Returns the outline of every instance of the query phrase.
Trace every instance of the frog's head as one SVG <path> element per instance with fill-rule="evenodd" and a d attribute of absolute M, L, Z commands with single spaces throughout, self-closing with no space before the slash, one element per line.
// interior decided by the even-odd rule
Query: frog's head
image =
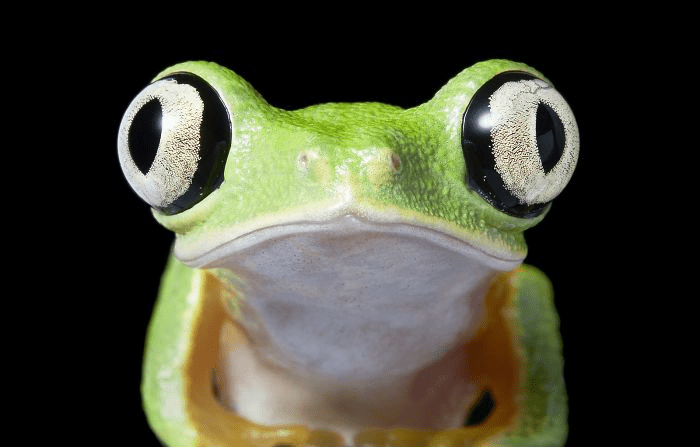
<path fill-rule="evenodd" d="M 540 221 L 572 175 L 578 155 L 578 132 L 574 116 L 563 98 L 540 73 L 523 64 L 494 59 L 463 70 L 426 103 L 408 110 L 376 103 L 326 104 L 289 112 L 272 107 L 247 83 L 233 72 L 211 63 L 191 62 L 168 68 L 137 96 L 126 112 L 119 133 L 119 161 L 132 188 L 152 207 L 156 220 L 177 234 L 176 255 L 192 265 L 210 265 L 216 250 L 259 229 L 310 223 L 329 223 L 345 215 L 376 224 L 405 225 L 441 233 L 503 260 L 522 260 L 526 250 L 522 232 Z"/>

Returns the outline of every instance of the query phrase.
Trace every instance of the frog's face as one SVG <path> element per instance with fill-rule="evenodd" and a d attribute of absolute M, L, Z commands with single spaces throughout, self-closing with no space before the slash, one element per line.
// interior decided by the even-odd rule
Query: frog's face
<path fill-rule="evenodd" d="M 119 134 L 119 157 L 130 186 L 152 207 L 158 222 L 177 233 L 176 255 L 190 265 L 209 266 L 222 248 L 262 229 L 308 225 L 331 225 L 346 216 L 368 223 L 424 231 L 459 240 L 495 258 L 519 262 L 527 251 L 521 232 L 539 222 L 572 175 L 578 155 L 578 131 L 572 112 L 559 93 L 535 70 L 519 63 L 497 60 L 474 65 L 460 73 L 426 103 L 407 110 L 377 103 L 325 104 L 290 112 L 271 107 L 253 88 L 233 72 L 211 63 L 191 62 L 170 67 L 136 97 L 125 114 Z"/>

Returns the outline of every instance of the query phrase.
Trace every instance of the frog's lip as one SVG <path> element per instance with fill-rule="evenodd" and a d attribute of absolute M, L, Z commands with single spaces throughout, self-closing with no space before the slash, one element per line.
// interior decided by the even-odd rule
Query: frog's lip
<path fill-rule="evenodd" d="M 221 239 L 188 244 L 185 240 L 177 240 L 175 247 L 175 254 L 178 259 L 190 267 L 199 268 L 207 268 L 218 267 L 233 255 L 254 246 L 276 239 L 297 235 L 322 232 L 333 232 L 337 234 L 351 235 L 363 232 L 384 233 L 396 236 L 416 237 L 428 241 L 447 250 L 459 252 L 469 257 L 477 255 L 496 270 L 508 271 L 516 267 L 524 260 L 526 254 L 497 249 L 491 250 L 485 247 L 483 241 L 462 239 L 435 228 L 411 223 L 381 222 L 368 221 L 352 213 L 346 213 L 325 221 L 292 221 L 264 226 L 226 235 Z"/>

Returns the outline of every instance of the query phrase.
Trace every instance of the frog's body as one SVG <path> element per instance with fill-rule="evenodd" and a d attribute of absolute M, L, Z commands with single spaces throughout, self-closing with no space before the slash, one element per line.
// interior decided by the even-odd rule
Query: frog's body
<path fill-rule="evenodd" d="M 555 445 L 565 442 L 566 410 L 559 337 L 549 282 L 541 272 L 521 264 L 527 250 L 521 232 L 543 218 L 548 203 L 570 178 L 578 149 L 577 131 L 569 108 L 535 70 L 507 61 L 491 61 L 467 69 L 424 105 L 406 110 L 381 104 L 326 104 L 288 113 L 270 106 L 242 79 L 215 64 L 187 63 L 168 69 L 132 103 L 120 131 L 120 160 L 132 187 L 153 207 L 157 220 L 178 234 L 148 336 L 142 393 L 150 424 L 167 445 L 461 445 L 466 442 L 494 445 Z M 476 153 L 482 137 L 467 125 L 482 100 L 494 114 L 487 155 Z M 152 114 L 164 123 L 155 142 L 136 144 Z"/>
<path fill-rule="evenodd" d="M 544 274 L 529 266 L 520 266 L 512 272 L 499 275 L 486 300 L 488 314 L 480 332 L 463 350 L 475 354 L 465 359 L 464 370 L 471 369 L 478 385 L 477 398 L 486 388 L 492 393 L 496 406 L 485 421 L 478 425 L 442 430 L 368 429 L 357 434 L 356 445 L 461 445 L 466 440 L 473 440 L 474 445 L 513 446 L 546 446 L 563 444 L 566 437 L 566 399 L 562 371 L 561 345 L 558 333 L 558 320 L 552 302 L 552 291 Z M 225 409 L 212 391 L 211 372 L 219 361 L 220 329 L 226 324 L 227 313 L 224 309 L 226 290 L 215 276 L 203 270 L 189 269 L 172 256 L 163 279 L 164 283 L 149 331 L 142 390 L 149 422 L 164 443 L 171 446 L 274 445 L 343 445 L 343 440 L 334 433 L 300 424 L 301 420 L 273 426 L 256 424 Z M 228 325 L 225 330 L 235 332 L 226 343 L 244 351 L 247 341 L 243 333 Z M 465 422 L 470 408 L 465 407 Z"/>

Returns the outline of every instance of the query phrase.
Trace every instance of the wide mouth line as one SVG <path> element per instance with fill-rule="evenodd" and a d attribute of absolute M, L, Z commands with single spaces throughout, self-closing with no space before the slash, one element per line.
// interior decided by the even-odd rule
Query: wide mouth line
<path fill-rule="evenodd" d="M 502 256 L 489 251 L 474 241 L 465 240 L 434 227 L 424 226 L 409 222 L 400 223 L 388 221 L 384 222 L 372 221 L 365 219 L 352 212 L 348 212 L 324 221 L 301 220 L 285 222 L 266 226 L 241 233 L 191 256 L 187 256 L 176 249 L 176 255 L 183 263 L 196 268 L 207 268 L 230 257 L 236 253 L 273 239 L 309 233 L 337 231 L 346 235 L 365 232 L 385 233 L 395 235 L 403 235 L 428 240 L 448 250 L 472 254 L 476 252 L 496 263 L 502 264 L 505 269 L 512 269 L 524 260 L 524 256 L 520 256 L 514 253 L 512 257 Z"/>

